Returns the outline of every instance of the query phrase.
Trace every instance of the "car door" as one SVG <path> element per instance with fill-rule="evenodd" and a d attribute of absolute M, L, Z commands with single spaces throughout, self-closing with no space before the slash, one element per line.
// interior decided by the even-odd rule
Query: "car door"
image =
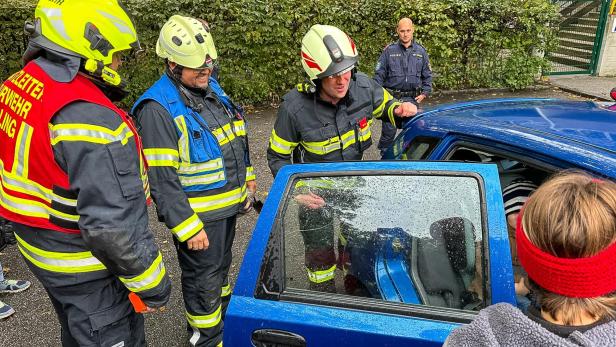
<path fill-rule="evenodd" d="M 275 179 L 248 246 L 225 318 L 224 342 L 228 346 L 397 346 L 401 345 L 440 346 L 454 328 L 473 319 L 480 308 L 496 302 L 515 303 L 509 246 L 497 170 L 495 165 L 461 163 L 399 161 L 395 162 L 357 162 L 290 165 L 283 168 Z M 307 204 L 306 196 L 312 197 L 316 205 Z"/>

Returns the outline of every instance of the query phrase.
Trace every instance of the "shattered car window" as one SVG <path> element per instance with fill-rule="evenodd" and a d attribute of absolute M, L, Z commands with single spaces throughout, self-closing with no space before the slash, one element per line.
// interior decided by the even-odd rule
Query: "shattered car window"
<path fill-rule="evenodd" d="M 480 187 L 476 178 L 468 176 L 404 175 L 340 176 L 301 178 L 294 181 L 284 211 L 282 225 L 284 237 L 285 269 L 285 287 L 363 297 L 414 304 L 473 310 L 483 307 L 484 287 L 482 263 L 482 239 L 483 231 Z"/>

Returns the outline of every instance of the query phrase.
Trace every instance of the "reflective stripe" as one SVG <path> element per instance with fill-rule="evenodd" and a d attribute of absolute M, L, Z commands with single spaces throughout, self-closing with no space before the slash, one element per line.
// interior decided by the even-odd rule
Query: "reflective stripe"
<path fill-rule="evenodd" d="M 206 185 L 225 180 L 225 174 L 222 170 L 217 172 L 208 174 L 203 174 L 196 176 L 179 176 L 180 182 L 183 187 L 195 185 Z"/>
<path fill-rule="evenodd" d="M 393 99 L 393 98 L 389 92 L 384 88 L 383 89 L 383 102 L 374 110 L 372 114 L 377 118 L 380 118 L 382 115 L 386 105 L 388 101 Z"/>
<path fill-rule="evenodd" d="M 24 122 L 23 121 L 18 134 L 14 155 L 13 173 L 21 177 L 28 177 L 29 154 L 30 146 L 31 141 L 33 133 L 33 128 Z"/>
<path fill-rule="evenodd" d="M 177 169 L 179 166 L 179 153 L 177 150 L 169 148 L 148 148 L 144 149 L 144 153 L 149 166 L 152 167 L 160 167 L 164 166 L 173 167 Z"/>
<path fill-rule="evenodd" d="M 180 131 L 180 138 L 178 139 L 178 143 L 179 155 L 183 162 L 190 162 L 190 146 L 188 137 L 187 132 L 187 127 L 185 121 L 184 116 L 179 116 L 174 119 L 177 126 Z"/>
<path fill-rule="evenodd" d="M 198 213 L 207 212 L 237 204 L 245 200 L 247 196 L 246 186 L 245 184 L 241 187 L 227 192 L 215 195 L 202 197 L 188 198 L 188 200 L 193 210 Z"/>
<path fill-rule="evenodd" d="M 211 328 L 219 324 L 221 320 L 221 305 L 212 313 L 208 315 L 204 315 L 200 316 L 196 315 L 192 315 L 186 312 L 187 319 L 189 324 L 193 327 L 200 328 Z"/>
<path fill-rule="evenodd" d="M 284 155 L 288 155 L 292 153 L 293 149 L 299 144 L 297 143 L 288 141 L 282 138 L 277 135 L 275 129 L 273 129 L 269 141 L 269 148 L 276 152 Z"/>
<path fill-rule="evenodd" d="M 330 268 L 325 270 L 315 271 L 311 271 L 310 269 L 306 268 L 309 280 L 314 283 L 322 283 L 331 280 L 333 280 L 335 276 L 336 265 L 334 265 Z"/>
<path fill-rule="evenodd" d="M 183 175 L 188 175 L 195 174 L 203 172 L 218 170 L 223 168 L 223 163 L 222 158 L 218 158 L 202 163 L 196 163 L 192 164 L 187 162 L 181 162 L 178 170 L 178 174 Z"/>
<path fill-rule="evenodd" d="M 30 217 L 49 219 L 50 215 L 63 220 L 76 223 L 79 219 L 79 215 L 68 214 L 54 209 L 50 206 L 38 201 L 30 200 L 13 196 L 6 192 L 4 188 L 6 185 L 4 181 L 4 175 L 3 178 L 2 184 L 0 184 L 0 205 L 10 211 L 14 213 Z"/>
<path fill-rule="evenodd" d="M 246 169 L 246 181 L 256 180 L 256 177 L 253 166 L 247 166 Z"/>
<path fill-rule="evenodd" d="M 242 120 L 237 121 L 233 122 L 235 133 L 238 136 L 245 136 L 246 134 L 246 126 L 244 121 Z"/>
<path fill-rule="evenodd" d="M 391 106 L 388 109 L 388 116 L 391 123 L 395 125 L 395 117 L 394 112 L 395 108 L 401 105 L 401 103 L 399 102 L 393 102 Z"/>
<path fill-rule="evenodd" d="M 355 134 L 355 129 L 348 131 L 341 136 L 341 138 L 337 137 L 334 137 L 324 141 L 316 142 L 306 142 L 302 141 L 301 144 L 306 150 L 312 153 L 322 155 L 338 150 L 347 148 L 352 144 L 356 143 Z"/>
<path fill-rule="evenodd" d="M 231 293 L 231 288 L 229 283 L 221 288 L 221 297 L 225 297 L 230 295 Z"/>
<path fill-rule="evenodd" d="M 367 126 L 363 129 L 360 128 L 359 131 L 359 137 L 360 141 L 364 142 L 370 139 L 371 137 L 371 127 L 373 123 L 373 119 L 371 119 L 367 122 Z"/>
<path fill-rule="evenodd" d="M 157 257 L 152 263 L 149 268 L 142 273 L 142 274 L 135 277 L 129 278 L 119 276 L 119 278 L 130 291 L 135 292 L 139 292 L 147 290 L 156 287 L 160 283 L 164 276 L 166 272 L 164 264 L 162 260 L 162 254 L 159 252 Z"/>
<path fill-rule="evenodd" d="M 51 144 L 54 145 L 63 141 L 82 141 L 102 144 L 106 144 L 117 141 L 121 141 L 122 144 L 126 144 L 129 138 L 133 137 L 134 135 L 126 123 L 122 123 L 117 129 L 111 130 L 105 127 L 87 124 L 63 124 L 53 125 L 51 128 Z"/>
<path fill-rule="evenodd" d="M 199 329 L 194 327 L 192 327 L 193 331 L 193 333 L 189 341 L 190 346 L 196 346 L 197 343 L 200 338 L 201 335 Z"/>
<path fill-rule="evenodd" d="M 66 253 L 46 251 L 28 244 L 16 234 L 15 234 L 20 252 L 26 258 L 36 266 L 48 271 L 66 273 L 78 273 L 105 270 L 106 268 L 101 262 L 88 251 L 84 252 Z"/>
<path fill-rule="evenodd" d="M 202 229 L 205 227 L 202 222 L 196 214 L 193 215 L 175 227 L 171 229 L 172 232 L 181 243 L 193 236 Z"/>
<path fill-rule="evenodd" d="M 46 188 L 35 182 L 22 177 L 17 176 L 6 171 L 4 171 L 4 167 L 2 162 L 0 159 L 0 179 L 2 180 L 2 184 L 8 189 L 33 196 L 48 202 L 55 201 L 62 204 L 73 207 L 76 207 L 77 203 L 77 199 L 71 199 L 62 197 L 56 194 L 51 190 Z"/>
<path fill-rule="evenodd" d="M 217 128 L 212 131 L 212 133 L 217 139 L 220 145 L 223 145 L 232 141 L 238 136 L 246 136 L 246 130 L 245 123 L 242 119 L 238 121 L 234 121 L 231 125 L 230 123 L 226 124 L 222 127 Z"/>

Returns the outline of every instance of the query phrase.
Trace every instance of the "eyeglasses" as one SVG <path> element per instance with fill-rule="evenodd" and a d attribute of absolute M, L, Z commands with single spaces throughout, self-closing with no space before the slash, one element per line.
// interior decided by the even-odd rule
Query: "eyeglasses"
<path fill-rule="evenodd" d="M 214 67 L 213 66 L 211 67 L 207 67 L 201 68 L 195 69 L 197 68 L 185 68 L 191 70 L 194 74 L 199 75 L 207 75 L 209 70 L 210 74 Z"/>

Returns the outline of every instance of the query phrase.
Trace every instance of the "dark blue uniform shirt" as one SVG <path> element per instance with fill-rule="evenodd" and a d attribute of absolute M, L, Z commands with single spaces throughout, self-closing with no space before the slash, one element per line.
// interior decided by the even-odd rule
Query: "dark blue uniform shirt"
<path fill-rule="evenodd" d="M 428 95 L 432 90 L 432 73 L 427 52 L 424 47 L 413 40 L 412 44 L 407 49 L 398 41 L 387 46 L 381 55 L 376 66 L 374 80 L 381 85 L 386 88 L 405 91 L 409 91 L 421 86 L 423 94 Z"/>

